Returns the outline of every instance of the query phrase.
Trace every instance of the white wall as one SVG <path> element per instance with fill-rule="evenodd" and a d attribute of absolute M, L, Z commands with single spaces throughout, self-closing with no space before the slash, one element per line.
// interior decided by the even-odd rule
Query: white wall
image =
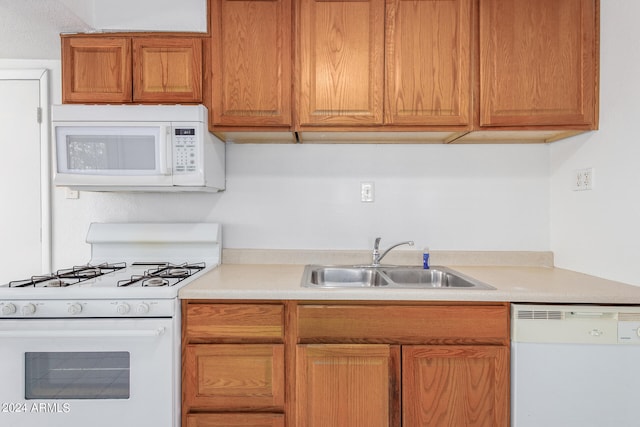
<path fill-rule="evenodd" d="M 640 3 L 636 0 L 601 1 L 601 50 L 600 131 L 551 145 L 551 248 L 554 252 L 556 265 L 612 279 L 640 285 L 640 144 L 637 128 L 640 117 L 640 29 L 635 18 L 640 15 Z M 594 168 L 594 187 L 593 191 L 575 192 L 571 190 L 571 180 L 574 170 L 586 167 Z"/>
<path fill-rule="evenodd" d="M 218 221 L 224 225 L 224 246 L 228 248 L 262 248 L 363 249 L 371 247 L 375 236 L 383 236 L 383 245 L 399 240 L 413 239 L 419 247 L 427 245 L 433 249 L 484 250 L 548 250 L 549 174 L 548 147 L 540 145 L 445 146 L 439 145 L 250 145 L 230 144 L 227 148 L 227 191 L 217 194 L 122 194 L 82 193 L 79 200 L 66 200 L 62 190 L 55 190 L 55 263 L 63 264 L 88 257 L 88 248 L 82 244 L 89 221 L 156 221 L 161 220 Z M 361 181 L 375 181 L 375 203 L 359 202 Z"/>

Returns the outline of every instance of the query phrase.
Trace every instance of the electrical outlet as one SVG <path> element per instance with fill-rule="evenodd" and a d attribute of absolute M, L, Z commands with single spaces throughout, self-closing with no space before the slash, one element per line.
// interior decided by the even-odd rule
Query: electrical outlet
<path fill-rule="evenodd" d="M 573 188 L 574 191 L 592 190 L 593 186 L 593 168 L 585 168 L 576 170 L 575 169 Z"/>
<path fill-rule="evenodd" d="M 78 199 L 79 197 L 79 192 L 76 190 L 72 190 L 71 188 L 67 187 L 66 188 L 66 194 L 65 192 L 66 199 Z"/>
<path fill-rule="evenodd" d="M 374 191 L 374 183 L 372 182 L 361 182 L 361 202 L 374 202 L 375 198 Z"/>

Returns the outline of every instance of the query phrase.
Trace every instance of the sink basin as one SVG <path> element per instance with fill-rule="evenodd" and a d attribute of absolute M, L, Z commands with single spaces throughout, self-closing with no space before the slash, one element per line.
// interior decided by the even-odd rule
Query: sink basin
<path fill-rule="evenodd" d="M 427 270 L 421 267 L 409 266 L 338 266 L 306 265 L 301 286 L 313 288 L 402 288 L 425 289 L 482 289 L 486 290 L 495 289 L 491 286 L 461 274 L 446 267 L 433 267 Z"/>
<path fill-rule="evenodd" d="M 364 267 L 317 267 L 309 269 L 309 282 L 312 286 L 329 287 L 370 287 L 387 286 L 390 281 L 383 275 L 379 269 Z"/>

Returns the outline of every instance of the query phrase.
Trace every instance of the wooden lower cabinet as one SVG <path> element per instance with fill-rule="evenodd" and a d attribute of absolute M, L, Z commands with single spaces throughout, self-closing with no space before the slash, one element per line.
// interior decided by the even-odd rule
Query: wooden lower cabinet
<path fill-rule="evenodd" d="M 186 417 L 186 427 L 285 427 L 284 414 L 259 414 L 243 413 L 241 414 L 191 414 Z"/>
<path fill-rule="evenodd" d="M 292 301 L 252 302 L 243 303 L 184 301 L 183 309 L 183 427 L 509 427 L 509 305 L 505 303 L 428 303 L 332 302 L 328 304 Z"/>
<path fill-rule="evenodd" d="M 509 354 L 507 348 L 495 346 L 402 346 L 402 425 L 406 427 L 429 426 L 450 426 L 483 427 L 509 426 L 508 402 L 509 390 L 508 378 Z"/>
<path fill-rule="evenodd" d="M 187 345 L 185 352 L 185 374 L 183 378 L 187 392 L 184 395 L 184 404 L 193 409 L 202 409 L 211 411 L 222 410 L 239 410 L 254 409 L 283 411 L 284 405 L 284 346 L 280 344 L 273 345 L 253 344 L 223 344 L 203 345 Z"/>
<path fill-rule="evenodd" d="M 322 344 L 320 345 L 301 345 L 297 347 L 296 392 L 296 426 L 301 427 L 338 426 L 353 426 L 384 427 L 398 424 L 398 412 L 394 406 L 398 396 L 399 360 L 399 346 L 381 345 L 338 345 Z"/>

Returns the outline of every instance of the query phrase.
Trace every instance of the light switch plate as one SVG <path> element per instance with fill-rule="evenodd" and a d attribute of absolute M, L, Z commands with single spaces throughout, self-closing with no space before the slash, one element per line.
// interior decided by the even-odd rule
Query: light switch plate
<path fill-rule="evenodd" d="M 375 198 L 375 187 L 373 182 L 361 182 L 361 202 L 374 202 Z"/>

